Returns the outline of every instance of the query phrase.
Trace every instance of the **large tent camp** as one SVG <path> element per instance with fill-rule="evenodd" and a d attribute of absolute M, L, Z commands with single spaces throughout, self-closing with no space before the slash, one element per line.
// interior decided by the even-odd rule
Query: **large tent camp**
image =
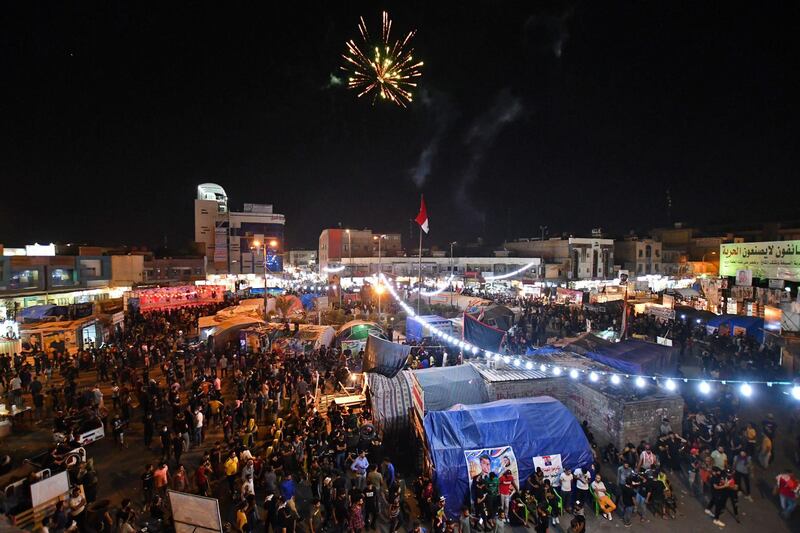
<path fill-rule="evenodd" d="M 425 436 L 438 492 L 446 498 L 446 512 L 451 517 L 456 517 L 464 505 L 469 505 L 472 479 L 479 476 L 511 470 L 519 487 L 540 465 L 551 475 L 561 466 L 570 468 L 587 467 L 592 463 L 593 458 L 590 446 L 578 421 L 563 404 L 548 395 L 532 398 L 499 401 L 478 405 L 458 405 L 447 411 L 429 411 L 424 418 Z"/>
<path fill-rule="evenodd" d="M 238 342 L 239 338 L 239 332 L 244 329 L 255 325 L 265 323 L 262 319 L 247 315 L 235 315 L 202 329 L 201 339 L 204 341 L 211 338 L 213 342 L 213 349 L 218 350 L 223 349 L 230 342 Z"/>
<path fill-rule="evenodd" d="M 446 410 L 456 404 L 476 404 L 488 402 L 489 398 L 484 380 L 472 365 L 460 365 L 448 367 L 437 367 L 412 371 L 412 375 L 423 391 L 424 412 Z"/>

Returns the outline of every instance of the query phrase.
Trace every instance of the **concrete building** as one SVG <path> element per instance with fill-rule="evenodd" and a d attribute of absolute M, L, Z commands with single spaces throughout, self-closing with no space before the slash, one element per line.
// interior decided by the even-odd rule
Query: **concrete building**
<path fill-rule="evenodd" d="M 633 276 L 638 275 L 663 274 L 662 268 L 662 247 L 661 243 L 652 239 L 646 239 L 631 238 L 620 241 L 615 241 L 614 251 L 615 255 L 615 260 L 622 269 L 629 271 L 629 274 Z"/>
<path fill-rule="evenodd" d="M 285 215 L 274 213 L 272 204 L 245 203 L 241 212 L 230 211 L 228 207 L 228 196 L 222 187 L 213 183 L 205 183 L 198 186 L 195 202 L 195 241 L 204 252 L 207 262 L 209 273 L 247 273 L 260 272 L 266 256 L 266 263 L 270 270 L 279 272 L 282 268 L 281 252 L 284 246 Z"/>
<path fill-rule="evenodd" d="M 401 235 L 397 233 L 379 234 L 369 229 L 359 230 L 335 228 L 322 230 L 319 239 L 319 263 L 321 268 L 325 268 L 332 264 L 338 263 L 347 258 L 378 256 L 378 238 L 382 236 L 380 244 L 380 252 L 382 257 L 396 257 L 402 254 Z"/>
<path fill-rule="evenodd" d="M 206 257 L 156 258 L 149 256 L 144 260 L 143 269 L 143 281 L 147 283 L 177 284 L 186 283 L 191 283 L 197 280 L 204 280 L 206 277 Z"/>
<path fill-rule="evenodd" d="M 315 250 L 290 250 L 287 254 L 287 261 L 289 265 L 297 267 L 308 267 L 312 266 L 316 267 L 318 252 Z"/>
<path fill-rule="evenodd" d="M 569 280 L 588 279 L 606 279 L 614 276 L 614 240 L 596 237 L 588 238 L 568 237 L 570 238 L 554 238 L 545 240 L 537 239 L 522 239 L 504 243 L 504 248 L 517 253 L 520 257 L 537 257 L 547 264 L 560 265 L 559 269 L 565 274 L 564 278 Z"/>
<path fill-rule="evenodd" d="M 451 274 L 469 278 L 503 275 L 520 270 L 522 271 L 512 279 L 532 279 L 541 280 L 544 273 L 543 266 L 539 258 L 504 257 L 453 257 L 423 257 L 422 256 L 422 276 L 446 278 Z M 342 258 L 339 263 L 345 268 L 338 276 L 343 277 L 363 277 L 376 274 L 379 270 L 388 275 L 417 277 L 419 269 L 419 259 L 415 257 L 382 257 L 379 263 L 379 257 L 364 257 Z"/>

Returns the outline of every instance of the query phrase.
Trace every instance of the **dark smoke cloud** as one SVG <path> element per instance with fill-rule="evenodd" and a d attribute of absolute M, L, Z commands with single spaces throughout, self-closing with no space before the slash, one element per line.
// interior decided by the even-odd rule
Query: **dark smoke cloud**
<path fill-rule="evenodd" d="M 523 115 L 524 107 L 522 101 L 507 89 L 503 89 L 495 98 L 491 107 L 484 113 L 476 118 L 469 129 L 465 138 L 465 143 L 470 153 L 468 163 L 456 188 L 456 199 L 460 205 L 466 209 L 472 209 L 472 203 L 468 196 L 467 189 L 478 177 L 487 152 L 494 142 L 496 138 L 505 127 L 519 119 Z"/>
<path fill-rule="evenodd" d="M 553 54 L 557 58 L 561 57 L 564 47 L 569 39 L 568 22 L 574 12 L 574 8 L 570 6 L 561 6 L 549 9 L 544 8 L 529 17 L 524 24 L 524 33 L 526 44 L 536 50 Z"/>
<path fill-rule="evenodd" d="M 431 95 L 429 91 L 422 91 L 420 95 L 420 103 L 433 114 L 435 126 L 433 135 L 421 152 L 415 165 L 409 172 L 412 180 L 418 188 L 422 188 L 431 174 L 433 163 L 439 151 L 445 132 L 455 116 L 455 112 L 446 95 L 439 93 Z"/>

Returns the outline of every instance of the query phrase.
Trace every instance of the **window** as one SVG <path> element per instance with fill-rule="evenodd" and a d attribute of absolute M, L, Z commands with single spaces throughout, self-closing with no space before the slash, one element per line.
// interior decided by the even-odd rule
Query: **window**
<path fill-rule="evenodd" d="M 637 271 L 638 273 L 642 273 L 643 269 L 643 265 L 641 264 L 637 264 Z"/>
<path fill-rule="evenodd" d="M 645 250 L 645 255 L 648 259 L 649 258 L 652 256 L 652 249 L 651 245 L 646 245 Z"/>
<path fill-rule="evenodd" d="M 646 274 L 650 274 L 651 272 L 651 265 L 649 262 L 645 267 L 645 272 Z"/>
<path fill-rule="evenodd" d="M 638 257 L 643 257 L 643 251 L 644 250 L 640 249 L 638 251 Z"/>
<path fill-rule="evenodd" d="M 658 258 L 660 257 L 660 250 L 659 248 L 655 248 L 654 253 L 655 257 Z"/>
<path fill-rule="evenodd" d="M 654 267 L 654 272 L 659 272 L 659 264 L 657 263 L 655 263 L 653 269 Z"/>

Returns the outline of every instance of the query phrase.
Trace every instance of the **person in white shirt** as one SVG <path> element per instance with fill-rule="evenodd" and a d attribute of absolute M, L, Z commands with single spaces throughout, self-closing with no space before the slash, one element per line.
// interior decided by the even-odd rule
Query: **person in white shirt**
<path fill-rule="evenodd" d="M 573 499 L 572 492 L 572 482 L 574 477 L 570 468 L 566 468 L 559 476 L 558 481 L 564 507 L 567 512 L 571 512 Z"/>
<path fill-rule="evenodd" d="M 202 431 L 203 427 L 204 416 L 202 411 L 199 408 L 195 413 L 194 419 L 194 423 L 195 443 L 198 445 L 202 443 L 203 439 Z"/>
<path fill-rule="evenodd" d="M 574 476 L 576 483 L 576 494 L 575 499 L 581 502 L 585 505 L 589 498 L 589 481 L 590 477 L 588 472 L 585 472 L 581 467 L 574 470 Z"/>
<path fill-rule="evenodd" d="M 655 455 L 651 450 L 648 443 L 640 454 L 639 461 L 637 466 L 637 470 L 643 468 L 647 470 L 651 469 L 657 462 L 657 459 Z"/>
<path fill-rule="evenodd" d="M 604 516 L 610 521 L 612 520 L 612 513 L 617 507 L 608 495 L 606 487 L 602 480 L 601 475 L 597 474 L 595 479 L 591 485 L 592 489 Z"/>

